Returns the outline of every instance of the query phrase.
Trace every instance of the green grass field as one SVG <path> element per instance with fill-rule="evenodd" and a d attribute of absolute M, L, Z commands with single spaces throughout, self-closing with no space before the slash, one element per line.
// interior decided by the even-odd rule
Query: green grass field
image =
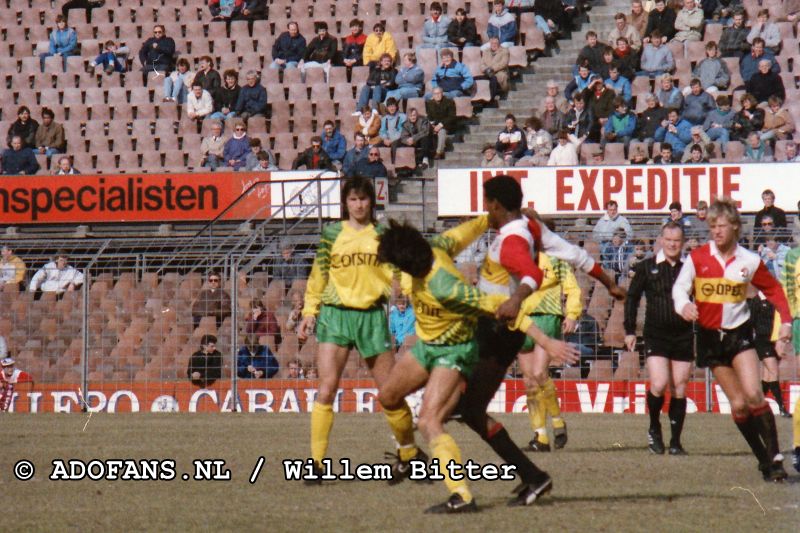
<path fill-rule="evenodd" d="M 689 415 L 683 440 L 690 457 L 651 456 L 645 448 L 646 417 L 626 415 L 568 415 L 570 441 L 564 450 L 536 455 L 533 459 L 554 477 L 554 491 L 532 507 L 508 509 L 505 505 L 516 482 L 478 481 L 471 485 L 482 512 L 474 515 L 432 516 L 421 513 L 426 507 L 444 500 L 447 495 L 442 483 L 423 485 L 407 481 L 391 488 L 381 481 L 338 481 L 314 488 L 283 479 L 282 459 L 305 458 L 308 451 L 308 415 L 95 414 L 82 432 L 88 415 L 4 415 L 0 435 L 0 487 L 3 531 L 66 530 L 99 531 L 122 530 L 396 531 L 756 531 L 797 531 L 800 526 L 800 476 L 791 469 L 789 482 L 777 486 L 762 481 L 753 458 L 727 415 Z M 171 481 L 50 481 L 52 459 L 175 458 L 177 477 Z M 330 451 L 331 458 L 350 457 L 354 463 L 382 463 L 391 443 L 383 418 L 377 415 L 336 415 Z M 182 481 L 182 473 L 193 473 L 192 459 L 224 459 L 233 476 L 231 481 Z M 482 463 L 497 462 L 490 449 L 465 427 L 450 423 L 449 428 L 462 448 L 463 456 Z M 502 418 L 519 444 L 528 441 L 527 416 L 509 415 Z M 37 467 L 33 479 L 22 482 L 13 477 L 13 466 L 19 459 L 30 459 Z M 778 420 L 783 450 L 790 450 L 791 424 L 784 419 Z M 247 482 L 259 456 L 267 461 L 255 485 Z"/>

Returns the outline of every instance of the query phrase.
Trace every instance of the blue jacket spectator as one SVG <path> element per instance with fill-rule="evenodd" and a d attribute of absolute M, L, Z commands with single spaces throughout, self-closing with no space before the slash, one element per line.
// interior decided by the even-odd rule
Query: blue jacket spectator
<path fill-rule="evenodd" d="M 226 141 L 223 150 L 224 165 L 234 168 L 235 171 L 246 167 L 246 159 L 251 150 L 248 136 L 240 129 L 241 125 L 236 125 L 234 135 Z M 236 136 L 241 134 L 241 138 Z"/>
<path fill-rule="evenodd" d="M 16 135 L 11 142 L 12 147 L 4 151 L 2 157 L 2 170 L 4 175 L 18 175 L 22 174 L 29 175 L 33 175 L 37 173 L 40 168 L 40 166 L 32 149 L 23 147 L 21 139 Z"/>
<path fill-rule="evenodd" d="M 413 308 L 404 300 L 391 308 L 389 318 L 389 326 L 391 334 L 395 341 L 396 346 L 401 346 L 406 337 L 414 334 L 416 321 Z"/>
<path fill-rule="evenodd" d="M 679 160 L 687 145 L 692 139 L 691 131 L 692 125 L 689 121 L 680 118 L 676 111 L 671 110 L 668 115 L 668 119 L 669 123 L 667 127 L 660 126 L 656 129 L 655 136 L 656 141 L 669 143 L 673 149 L 673 158 Z"/>
<path fill-rule="evenodd" d="M 622 97 L 629 106 L 632 98 L 632 89 L 630 81 L 626 78 L 620 75 L 619 76 L 619 71 L 612 67 L 612 72 L 610 77 L 604 81 L 605 85 L 616 92 L 617 95 Z M 617 79 L 613 79 L 615 75 Z"/>
<path fill-rule="evenodd" d="M 758 63 L 763 59 L 768 59 L 772 61 L 772 72 L 779 74 L 781 70 L 773 52 L 769 49 L 765 49 L 763 39 L 757 37 L 753 42 L 751 52 L 741 57 L 740 62 L 740 74 L 745 83 L 758 71 Z"/>
<path fill-rule="evenodd" d="M 659 80 L 657 89 L 655 95 L 661 106 L 667 109 L 674 108 L 681 110 L 684 103 L 683 92 L 673 85 L 672 77 L 668 74 L 664 74 Z"/>
<path fill-rule="evenodd" d="M 446 49 L 442 53 L 442 65 L 435 72 L 431 82 L 432 88 L 441 87 L 447 97 L 453 98 L 465 95 L 474 86 L 474 80 L 468 68 L 463 64 L 458 62 L 454 59 L 451 51 Z M 427 93 L 426 98 L 432 96 Z"/>
<path fill-rule="evenodd" d="M 616 142 L 620 142 L 625 137 L 631 138 L 636 128 L 637 122 L 637 118 L 635 114 L 628 109 L 624 114 L 620 114 L 619 111 L 614 111 L 609 117 L 605 125 L 604 130 L 604 134 L 612 133 L 616 134 Z"/>
<path fill-rule="evenodd" d="M 334 126 L 333 122 L 327 120 L 323 126 L 323 132 L 321 133 L 322 145 L 323 150 L 327 153 L 331 160 L 340 162 L 344 159 L 346 151 L 346 139 Z"/>
<path fill-rule="evenodd" d="M 716 104 L 713 97 L 708 93 L 704 91 L 698 86 L 700 93 L 696 95 L 694 91 L 684 97 L 684 104 L 682 113 L 682 117 L 693 125 L 699 125 L 703 124 L 706 118 L 707 114 L 716 109 Z"/>
<path fill-rule="evenodd" d="M 439 2 L 433 2 L 429 9 L 431 17 L 424 21 L 422 40 L 423 41 L 422 48 L 431 48 L 429 47 L 441 48 L 448 45 L 448 30 L 451 20 L 447 15 L 442 15 L 442 8 Z"/>
<path fill-rule="evenodd" d="M 58 54 L 65 56 L 71 55 L 77 46 L 77 34 L 74 29 L 66 27 L 62 29 L 58 27 L 50 33 L 49 42 L 49 53 L 53 55 Z"/>
<path fill-rule="evenodd" d="M 120 60 L 120 56 L 117 54 L 116 47 L 110 40 L 106 45 L 105 50 L 93 60 L 94 65 L 100 65 L 105 70 L 110 70 L 114 72 L 123 72 L 126 70 L 124 65 Z"/>
<path fill-rule="evenodd" d="M 665 45 L 654 46 L 652 43 L 648 43 L 643 46 L 640 62 L 641 71 L 648 75 L 659 75 L 667 72 L 671 72 L 675 67 L 675 61 L 671 49 Z M 660 37 L 658 37 L 659 42 L 660 44 Z"/>
<path fill-rule="evenodd" d="M 497 37 L 503 47 L 509 47 L 514 45 L 517 35 L 517 28 L 516 17 L 505 8 L 503 0 L 495 0 L 494 5 L 494 11 L 488 20 L 487 35 L 489 39 Z"/>
<path fill-rule="evenodd" d="M 140 49 L 139 56 L 140 61 L 146 71 L 154 70 L 161 71 L 167 71 L 171 70 L 176 50 L 176 46 L 174 41 L 171 37 L 167 37 L 165 33 L 165 29 L 163 25 L 156 25 L 154 31 L 154 36 L 146 40 Z"/>
<path fill-rule="evenodd" d="M 369 147 L 367 146 L 365 136 L 359 132 L 355 136 L 355 143 L 354 147 L 346 152 L 342 165 L 342 171 L 345 176 L 349 176 L 353 175 L 357 163 L 363 159 L 367 159 Z"/>
<path fill-rule="evenodd" d="M 379 135 L 383 141 L 394 141 L 399 140 L 402 131 L 402 127 L 407 118 L 405 114 L 401 112 L 397 112 L 393 114 L 388 113 L 381 118 L 381 127 L 379 131 Z"/>
<path fill-rule="evenodd" d="M 235 113 L 241 117 L 243 113 L 247 113 L 247 116 L 262 115 L 266 112 L 267 100 L 267 94 L 266 90 L 258 81 L 257 74 L 253 71 L 248 71 L 246 75 L 246 84 L 241 87 L 235 108 Z"/>
<path fill-rule="evenodd" d="M 395 77 L 396 88 L 388 91 L 385 99 L 394 98 L 399 101 L 403 99 L 419 97 L 422 93 L 424 88 L 424 72 L 420 66 L 416 64 L 416 55 L 412 53 L 407 53 L 402 57 L 403 65 L 398 71 Z"/>
<path fill-rule="evenodd" d="M 353 171 L 353 175 L 368 178 L 388 177 L 388 171 L 380 158 L 380 154 L 377 147 L 374 146 L 369 148 L 367 158 L 362 158 L 357 162 Z M 370 155 L 370 153 L 374 154 L 376 155 Z"/>
<path fill-rule="evenodd" d="M 297 63 L 303 59 L 306 48 L 306 39 L 297 31 L 297 27 L 295 23 L 290 23 L 288 32 L 283 32 L 273 44 L 272 49 L 272 54 L 273 60 L 278 59 L 284 60 L 288 63 Z"/>
<path fill-rule="evenodd" d="M 577 73 L 565 88 L 564 97 L 571 102 L 575 93 L 577 92 L 582 94 L 584 90 L 588 88 L 589 84 L 595 76 L 587 66 L 580 66 Z"/>
<path fill-rule="evenodd" d="M 237 374 L 239 378 L 250 378 L 261 379 L 272 378 L 279 370 L 279 363 L 276 357 L 267 346 L 258 346 L 254 355 L 247 346 L 242 346 L 237 354 Z M 261 375 L 256 376 L 255 372 L 261 372 Z M 253 372 L 250 371 L 248 367 L 253 367 Z"/>

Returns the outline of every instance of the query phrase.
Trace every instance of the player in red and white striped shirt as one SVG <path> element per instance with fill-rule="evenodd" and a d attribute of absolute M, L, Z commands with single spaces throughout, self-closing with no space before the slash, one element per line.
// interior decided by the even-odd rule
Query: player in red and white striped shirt
<path fill-rule="evenodd" d="M 8 411 L 13 399 L 14 391 L 14 385 L 17 383 L 32 382 L 32 377 L 26 372 L 14 368 L 15 362 L 12 358 L 8 357 L 0 360 L 0 365 L 2 368 L 2 372 L 0 372 L 0 412 Z"/>
<path fill-rule="evenodd" d="M 779 283 L 775 280 L 757 255 L 737 245 L 741 229 L 741 219 L 734 203 L 729 199 L 718 199 L 710 206 L 708 213 L 711 241 L 693 251 L 685 262 L 673 288 L 675 311 L 688 321 L 697 321 L 699 326 L 697 336 L 697 365 L 710 368 L 729 400 L 734 421 L 759 461 L 759 469 L 767 481 L 783 481 L 787 476 L 782 464 L 774 416 L 762 393 L 757 353 L 754 347 L 753 330 L 746 298 L 748 283 L 762 291 L 777 310 L 781 318 L 778 349 L 782 351 L 791 339 L 791 317 L 787 300 Z M 693 304 L 688 297 L 693 293 L 695 300 Z"/>

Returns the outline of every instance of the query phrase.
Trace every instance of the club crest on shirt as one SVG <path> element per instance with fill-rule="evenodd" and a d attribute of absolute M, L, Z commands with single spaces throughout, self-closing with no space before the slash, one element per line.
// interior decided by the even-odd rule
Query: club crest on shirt
<path fill-rule="evenodd" d="M 743 279 L 747 279 L 749 276 L 749 270 L 745 267 L 740 270 L 740 275 Z"/>

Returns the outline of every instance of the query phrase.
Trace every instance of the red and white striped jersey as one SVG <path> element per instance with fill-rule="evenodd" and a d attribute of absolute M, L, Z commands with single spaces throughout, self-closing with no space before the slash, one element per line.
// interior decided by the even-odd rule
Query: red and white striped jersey
<path fill-rule="evenodd" d="M 14 387 L 15 383 L 33 382 L 32 376 L 26 372 L 16 369 L 15 368 L 11 376 L 6 376 L 4 372 L 0 371 L 0 412 L 7 411 L 10 406 L 13 397 Z"/>
<path fill-rule="evenodd" d="M 781 286 L 769 272 L 758 255 L 737 245 L 733 256 L 726 262 L 721 256 L 716 245 L 713 241 L 695 249 L 687 258 L 674 285 L 672 294 L 676 313 L 680 314 L 685 305 L 690 302 L 689 298 L 693 293 L 698 310 L 700 326 L 707 329 L 732 329 L 744 323 L 750 316 L 747 304 L 747 285 L 751 284 L 762 292 L 775 307 L 780 315 L 782 323 L 792 323 L 787 300 Z"/>

